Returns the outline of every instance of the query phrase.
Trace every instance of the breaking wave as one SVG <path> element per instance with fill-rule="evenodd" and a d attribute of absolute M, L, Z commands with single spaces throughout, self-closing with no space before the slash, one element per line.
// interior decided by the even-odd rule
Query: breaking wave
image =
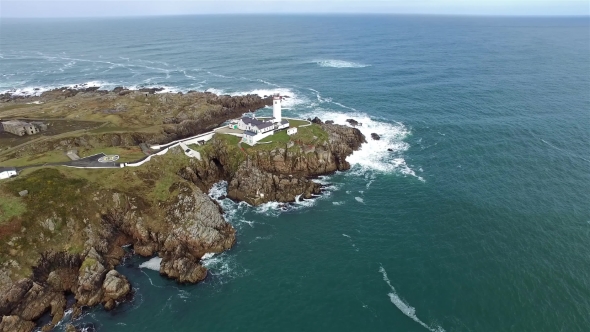
<path fill-rule="evenodd" d="M 353 113 L 338 112 L 333 110 L 320 108 L 313 112 L 307 112 L 301 117 L 306 117 L 319 116 L 323 121 L 330 120 L 339 125 L 349 125 L 346 119 L 354 119 L 363 125 L 355 127 L 360 130 L 367 139 L 367 143 L 362 145 L 360 150 L 354 152 L 347 160 L 352 165 L 357 167 L 352 169 L 350 173 L 356 175 L 363 175 L 368 172 L 373 171 L 384 173 L 396 172 L 400 174 L 412 176 L 417 178 L 421 181 L 425 181 L 422 177 L 418 176 L 406 162 L 402 155 L 411 146 L 403 140 L 412 133 L 403 123 L 397 122 L 393 123 L 377 121 L 367 115 L 357 111 Z M 380 136 L 380 140 L 375 140 L 371 138 L 372 132 Z"/>
<path fill-rule="evenodd" d="M 387 284 L 390 287 L 391 291 L 388 295 L 392 303 L 404 314 L 427 329 L 432 332 L 443 332 L 445 331 L 442 327 L 438 326 L 433 327 L 428 325 L 422 321 L 416 316 L 416 312 L 415 308 L 411 306 L 401 298 L 400 298 L 395 289 L 392 285 L 390 280 L 383 266 L 379 267 L 379 272 L 383 274 L 383 279 Z"/>
<path fill-rule="evenodd" d="M 321 67 L 340 68 L 362 68 L 370 66 L 365 64 L 352 62 L 348 61 L 331 59 L 328 59 L 324 60 L 315 60 L 314 63 L 315 63 Z"/>
<path fill-rule="evenodd" d="M 154 257 L 149 260 L 139 265 L 139 268 L 145 268 L 153 270 L 158 271 L 160 270 L 160 266 L 162 259 L 163 258 L 158 257 Z"/>

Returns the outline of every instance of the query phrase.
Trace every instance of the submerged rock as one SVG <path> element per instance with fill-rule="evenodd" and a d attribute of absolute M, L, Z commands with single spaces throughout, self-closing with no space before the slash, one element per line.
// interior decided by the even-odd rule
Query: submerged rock
<path fill-rule="evenodd" d="M 371 133 L 371 136 L 373 140 L 380 140 L 380 136 L 379 135 L 375 133 Z"/>

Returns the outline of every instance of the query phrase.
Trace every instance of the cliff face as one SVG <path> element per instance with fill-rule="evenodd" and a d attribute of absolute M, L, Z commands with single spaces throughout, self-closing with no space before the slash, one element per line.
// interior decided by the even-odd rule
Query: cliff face
<path fill-rule="evenodd" d="M 235 231 L 222 217 L 220 208 L 197 187 L 185 181 L 172 184 L 174 194 L 170 200 L 156 204 L 150 203 L 141 197 L 110 190 L 94 190 L 90 187 L 80 187 L 89 200 L 83 203 L 88 214 L 77 223 L 61 228 L 69 222 L 57 215 L 52 222 L 65 239 L 83 235 L 83 250 L 78 253 L 67 251 L 46 251 L 41 254 L 30 276 L 14 282 L 10 281 L 14 276 L 8 265 L 4 264 L 0 272 L 0 331 L 29 331 L 35 326 L 33 322 L 48 311 L 52 316 L 52 322 L 43 329 L 50 330 L 63 316 L 66 306 L 65 294 L 70 293 L 75 295 L 74 315 L 79 315 L 82 307 L 101 304 L 108 310 L 113 308 L 130 294 L 131 286 L 125 276 L 114 270 L 124 255 L 123 245 L 131 244 L 137 254 L 145 256 L 159 255 L 162 259 L 160 273 L 181 282 L 199 282 L 207 276 L 207 270 L 200 263 L 201 256 L 209 252 L 218 253 L 231 248 L 235 241 Z M 31 246 L 45 246 L 33 238 L 28 240 Z M 53 170 L 40 170 L 39 172 L 58 172 Z M 70 211 L 64 211 L 64 217 Z"/>
<path fill-rule="evenodd" d="M 345 160 L 367 140 L 358 129 L 334 124 L 322 124 L 321 129 L 328 133 L 328 137 L 325 141 L 312 144 L 299 144 L 295 142 L 290 142 L 271 150 L 261 149 L 252 149 L 244 150 L 236 147 L 222 140 L 214 139 L 211 143 L 211 149 L 202 154 L 203 161 L 195 167 L 182 170 L 180 174 L 199 186 L 203 190 L 207 190 L 215 183 L 221 180 L 229 181 L 228 197 L 240 201 L 245 201 L 253 205 L 259 205 L 270 201 L 293 202 L 299 194 L 304 198 L 309 198 L 321 192 L 321 186 L 309 178 L 327 174 L 337 171 L 349 170 L 350 164 Z"/>

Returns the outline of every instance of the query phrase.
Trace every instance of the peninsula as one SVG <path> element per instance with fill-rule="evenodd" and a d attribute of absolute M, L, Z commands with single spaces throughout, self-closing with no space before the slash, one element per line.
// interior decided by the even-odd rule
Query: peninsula
<path fill-rule="evenodd" d="M 312 181 L 312 177 L 350 169 L 346 158 L 365 142 L 365 137 L 356 128 L 324 123 L 317 118 L 312 121 L 282 118 L 276 107 L 276 96 L 219 96 L 208 92 L 164 93 L 155 88 L 131 90 L 120 87 L 110 91 L 84 87 L 49 90 L 39 96 L 19 97 L 8 94 L 0 95 L 0 118 L 11 129 L 0 133 L 0 169 L 6 176 L 0 183 L 0 331 L 32 331 L 40 317 L 49 313 L 51 321 L 40 328 L 51 331 L 71 305 L 74 317 L 88 307 L 98 305 L 110 310 L 132 295 L 133 291 L 126 277 L 114 270 L 126 254 L 161 257 L 160 273 L 183 283 L 195 283 L 204 279 L 208 271 L 199 263 L 204 254 L 229 250 L 235 242 L 235 229 L 224 220 L 220 206 L 206 194 L 216 182 L 228 181 L 228 198 L 256 205 L 271 201 L 292 202 L 298 197 L 310 198 L 322 192 L 321 185 Z M 242 114 L 273 105 L 273 118 L 243 119 Z M 65 296 L 74 295 L 75 302 L 69 305 Z"/>

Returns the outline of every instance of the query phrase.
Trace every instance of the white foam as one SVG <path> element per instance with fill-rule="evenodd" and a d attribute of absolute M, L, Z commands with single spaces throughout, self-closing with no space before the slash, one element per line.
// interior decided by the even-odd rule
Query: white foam
<path fill-rule="evenodd" d="M 158 257 L 154 257 L 149 260 L 139 265 L 139 268 L 145 268 L 153 270 L 158 271 L 160 270 L 160 266 L 162 259 L 163 258 Z"/>
<path fill-rule="evenodd" d="M 332 178 L 329 176 L 320 176 L 317 178 L 311 180 L 314 182 L 323 185 L 327 185 L 332 184 L 328 181 Z"/>
<path fill-rule="evenodd" d="M 212 258 L 215 254 L 216 253 L 205 253 L 201 258 L 202 261 Z"/>
<path fill-rule="evenodd" d="M 342 235 L 345 237 L 350 238 L 352 237 L 348 235 L 343 233 Z"/>
<path fill-rule="evenodd" d="M 202 265 L 208 269 L 211 275 L 217 277 L 217 282 L 226 283 L 228 280 L 245 275 L 249 271 L 243 268 L 236 263 L 235 256 L 229 255 L 225 252 L 211 257 L 201 262 Z"/>
<path fill-rule="evenodd" d="M 208 193 L 209 197 L 210 197 L 218 202 L 224 212 L 223 214 L 223 218 L 237 228 L 241 227 L 242 224 L 246 224 L 251 227 L 254 227 L 254 222 L 246 220 L 243 216 L 243 214 L 246 210 L 250 208 L 250 205 L 245 202 L 241 202 L 237 203 L 228 198 L 220 199 L 223 196 L 227 195 L 227 189 L 228 183 L 225 181 L 221 181 L 214 184 Z"/>
<path fill-rule="evenodd" d="M 360 203 L 364 204 L 364 202 L 363 198 L 359 197 L 355 197 L 355 200 Z"/>
<path fill-rule="evenodd" d="M 40 96 L 44 92 L 59 88 L 64 88 L 78 89 L 94 87 L 98 87 L 104 89 L 111 89 L 119 85 L 116 84 L 102 81 L 97 81 L 95 80 L 82 83 L 74 84 L 62 84 L 39 86 L 26 86 L 17 88 L 7 89 L 0 92 L 0 94 L 9 93 L 15 96 L 21 96 L 25 97 L 32 96 Z M 20 85 L 25 82 L 20 82 L 12 85 Z"/>
<path fill-rule="evenodd" d="M 410 168 L 406 163 L 405 159 L 401 158 L 395 158 L 392 162 L 392 163 L 397 170 L 401 173 L 405 175 L 409 175 L 418 178 L 420 181 L 425 182 L 425 180 L 420 176 L 416 175 L 415 171 Z"/>
<path fill-rule="evenodd" d="M 251 243 L 261 240 L 267 240 L 272 238 L 274 236 L 270 235 L 268 236 L 263 236 L 265 237 L 260 236 L 256 236 L 252 241 L 248 242 Z"/>
<path fill-rule="evenodd" d="M 417 176 L 410 166 L 405 163 L 399 163 L 399 158 L 411 146 L 403 140 L 412 133 L 403 123 L 397 122 L 391 123 L 382 121 L 378 121 L 361 112 L 348 113 L 335 111 L 330 109 L 316 108 L 315 110 L 301 114 L 300 116 L 305 118 L 319 116 L 323 121 L 332 120 L 336 124 L 351 126 L 346 119 L 354 119 L 363 125 L 355 127 L 365 136 L 367 143 L 363 144 L 360 149 L 348 157 L 347 160 L 351 165 L 356 166 L 347 174 L 359 175 L 363 175 L 367 172 L 374 171 L 385 173 L 389 173 L 396 172 L 417 177 L 421 181 L 425 180 L 421 177 Z M 380 136 L 380 140 L 374 140 L 370 137 L 373 132 Z"/>
<path fill-rule="evenodd" d="M 395 289 L 392 285 L 390 279 L 382 265 L 379 269 L 383 276 L 383 279 L 387 284 L 390 287 L 391 291 L 388 295 L 391 301 L 401 312 L 415 321 L 427 329 L 432 332 L 443 332 L 445 331 L 442 327 L 438 326 L 431 327 L 422 321 L 416 316 L 416 312 L 415 308 L 411 306 L 401 298 L 398 295 Z"/>
<path fill-rule="evenodd" d="M 344 204 L 345 203 L 341 201 L 339 202 L 332 202 L 333 205 L 339 206 Z"/>
<path fill-rule="evenodd" d="M 362 68 L 370 66 L 365 64 L 348 61 L 332 59 L 327 59 L 325 60 L 315 60 L 314 62 L 320 66 L 320 67 L 341 68 Z"/>
<path fill-rule="evenodd" d="M 224 90 L 220 89 L 213 88 L 209 88 L 204 91 L 209 92 L 210 92 L 217 95 L 224 95 L 227 93 Z"/>

